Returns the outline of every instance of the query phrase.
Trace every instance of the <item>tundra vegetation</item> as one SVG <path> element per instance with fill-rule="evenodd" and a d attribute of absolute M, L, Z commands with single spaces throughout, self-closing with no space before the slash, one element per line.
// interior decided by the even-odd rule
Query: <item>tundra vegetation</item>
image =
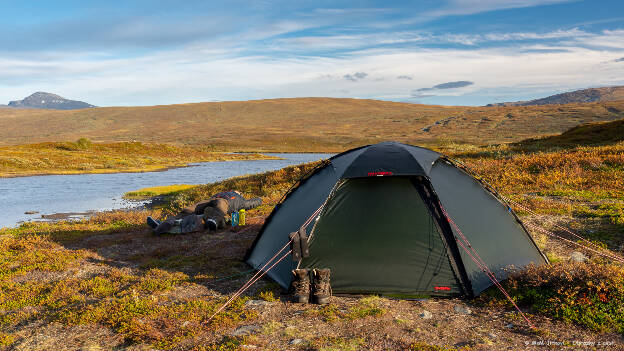
<path fill-rule="evenodd" d="M 137 200 L 144 199 L 148 199 L 159 196 L 164 196 L 169 197 L 177 194 L 185 190 L 191 189 L 197 185 L 181 184 L 173 184 L 175 185 L 160 186 L 144 188 L 137 190 L 128 192 L 123 195 L 123 198 L 128 199 L 133 199 Z"/>
<path fill-rule="evenodd" d="M 262 279 L 211 321 L 207 318 L 252 275 L 242 259 L 267 215 L 294 183 L 318 164 L 311 163 L 170 192 L 166 200 L 150 210 L 101 213 L 87 219 L 49 223 L 28 223 L 0 230 L 0 348 L 29 349 L 118 347 L 184 350 L 237 350 L 244 346 L 262 349 L 339 350 L 380 349 L 442 350 L 478 348 L 494 345 L 515 349 L 541 349 L 524 343 L 539 340 L 559 340 L 572 349 L 574 340 L 622 343 L 624 330 L 624 269 L 607 260 L 530 229 L 532 236 L 554 264 L 516 272 L 503 284 L 538 329 L 532 331 L 496 289 L 491 289 L 475 300 L 437 299 L 418 301 L 396 300 L 378 296 L 334 297 L 328 306 L 289 304 L 279 288 L 268 279 Z M 438 143 L 435 148 L 469 167 L 476 175 L 496 188 L 501 194 L 533 211 L 515 208 L 524 222 L 537 224 L 565 237 L 555 225 L 568 227 L 601 246 L 621 253 L 624 242 L 624 143 L 616 142 L 585 146 L 562 142 L 562 136 L 505 145 L 483 146 L 453 143 Z M 265 204 L 248 212 L 248 225 L 214 232 L 154 237 L 144 223 L 146 216 L 164 217 L 220 191 L 235 188 L 247 196 L 261 196 Z M 571 250 L 579 250 L 589 257 L 587 262 L 577 264 L 568 260 Z M 468 304 L 472 311 L 466 315 L 458 314 L 453 307 Z M 426 309 L 431 316 L 422 318 Z"/>
<path fill-rule="evenodd" d="M 242 160 L 270 158 L 259 154 L 235 154 L 215 151 L 214 147 L 197 145 L 190 146 L 133 142 L 95 143 L 86 138 L 81 138 L 74 142 L 46 142 L 42 143 L 0 147 L 0 177 L 23 176 L 45 174 L 111 173 L 122 172 L 136 172 L 160 170 L 173 167 L 182 167 L 194 162 Z"/>
<path fill-rule="evenodd" d="M 339 152 L 352 147 L 391 140 L 420 145 L 437 146 L 449 140 L 476 145 L 517 142 L 527 138 L 563 132 L 570 128 L 589 122 L 614 121 L 624 118 L 624 101 L 608 101 L 559 105 L 479 107 L 425 105 L 360 99 L 293 98 L 251 101 L 218 102 L 146 107 L 114 107 L 64 111 L 29 109 L 0 109 L 0 167 L 0 177 L 57 173 L 65 174 L 146 171 L 182 166 L 194 162 L 257 158 L 261 156 L 224 153 L 228 151 L 263 152 Z M 622 141 L 622 123 L 608 128 L 582 128 L 570 131 L 563 139 L 577 138 L 578 142 L 600 140 L 599 136 Z M 591 130 L 608 131 L 608 135 L 596 135 Z"/>
<path fill-rule="evenodd" d="M 69 111 L 0 109 L 0 145 L 13 145 L 25 143 L 74 140 L 84 136 L 98 142 L 117 142 L 133 140 L 154 143 L 182 143 L 195 145 L 210 144 L 220 149 L 233 151 L 336 152 L 360 145 L 392 140 L 414 144 L 435 143 L 443 139 L 482 145 L 518 141 L 532 137 L 560 133 L 581 123 L 611 121 L 624 118 L 624 100 L 558 105 L 479 107 L 426 105 L 362 99 L 314 98 L 290 98 L 247 101 L 213 102 L 160 106 L 95 108 Z"/>

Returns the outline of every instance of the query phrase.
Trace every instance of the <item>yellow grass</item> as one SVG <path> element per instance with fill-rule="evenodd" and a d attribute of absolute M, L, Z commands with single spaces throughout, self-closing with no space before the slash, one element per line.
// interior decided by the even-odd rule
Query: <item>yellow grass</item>
<path fill-rule="evenodd" d="M 131 199 L 137 199 L 153 197 L 157 196 L 170 195 L 178 193 L 184 190 L 187 190 L 196 186 L 197 185 L 181 184 L 173 184 L 175 185 L 160 186 L 143 188 L 135 191 L 131 191 L 124 194 L 122 198 Z"/>
<path fill-rule="evenodd" d="M 13 146 L 0 147 L 0 177 L 20 176 L 46 174 L 108 173 L 125 172 L 137 172 L 161 170 L 172 167 L 181 167 L 194 162 L 241 160 L 265 158 L 270 158 L 259 154 L 232 154 L 215 151 L 212 147 L 203 145 L 181 146 L 135 142 L 93 143 L 87 139 L 82 138 L 75 142 L 51 142 Z"/>
<path fill-rule="evenodd" d="M 603 122 L 582 124 L 572 128 L 560 134 L 539 138 L 534 138 L 517 143 L 519 147 L 526 149 L 538 150 L 548 148 L 559 147 L 564 148 L 573 147 L 579 145 L 603 145 L 612 144 L 617 142 L 624 141 L 624 120 L 617 120 L 610 122 Z"/>

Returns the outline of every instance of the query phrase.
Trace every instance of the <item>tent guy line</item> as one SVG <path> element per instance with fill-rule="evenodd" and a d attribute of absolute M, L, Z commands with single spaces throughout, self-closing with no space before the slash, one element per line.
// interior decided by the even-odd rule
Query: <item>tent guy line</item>
<path fill-rule="evenodd" d="M 457 241 L 464 250 L 477 265 L 482 268 L 483 272 L 487 274 L 490 279 L 511 303 L 520 314 L 525 320 L 528 324 L 530 328 L 535 330 L 536 328 L 530 320 L 516 304 L 511 297 L 500 283 L 492 272 L 463 234 L 461 230 L 456 224 L 450 217 L 444 208 L 442 206 L 442 211 L 449 223 L 455 228 L 461 239 L 455 237 Z M 472 254 L 468 249 L 472 250 Z"/>
<path fill-rule="evenodd" d="M 581 244 L 564 238 L 544 228 L 534 224 L 526 224 L 533 228 L 541 231 L 553 237 L 566 241 L 583 248 L 622 263 L 624 263 L 624 258 L 623 258 L 614 252 L 606 248 L 599 246 L 567 228 L 555 223 L 554 226 L 589 245 L 585 246 Z M 455 163 L 457 167 L 461 167 L 465 171 L 471 175 L 482 184 L 508 204 L 512 204 L 532 215 L 537 216 L 537 213 L 536 213 L 527 207 L 507 197 L 502 195 L 492 186 L 479 176 L 478 176 L 476 172 L 462 162 L 447 157 L 446 159 L 451 163 Z M 590 248 L 591 245 L 594 249 Z"/>

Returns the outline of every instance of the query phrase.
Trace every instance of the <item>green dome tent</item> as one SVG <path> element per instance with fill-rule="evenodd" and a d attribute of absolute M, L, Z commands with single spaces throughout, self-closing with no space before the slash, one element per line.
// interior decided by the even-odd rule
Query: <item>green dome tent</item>
<path fill-rule="evenodd" d="M 292 278 L 291 270 L 297 268 L 332 268 L 331 284 L 334 293 L 373 293 L 391 295 L 476 296 L 491 285 L 492 281 L 469 250 L 474 250 L 497 279 L 505 279 L 509 266 L 520 268 L 530 264 L 546 264 L 547 260 L 511 209 L 481 183 L 438 153 L 427 149 L 395 142 L 383 142 L 346 151 L 325 161 L 288 193 L 267 219 L 246 257 L 248 264 L 259 269 L 289 241 L 289 233 L 297 231 L 316 210 L 322 207 L 319 215 L 308 225 L 310 256 L 299 261 L 283 260 L 269 271 L 268 275 L 283 287 L 288 287 Z M 467 239 L 462 245 L 459 237 Z"/>

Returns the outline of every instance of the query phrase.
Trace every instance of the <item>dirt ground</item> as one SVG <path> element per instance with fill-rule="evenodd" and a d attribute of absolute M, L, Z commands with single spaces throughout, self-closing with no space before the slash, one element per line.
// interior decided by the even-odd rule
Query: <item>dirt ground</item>
<path fill-rule="evenodd" d="M 408 350 L 602 350 L 624 350 L 624 337 L 615 333 L 599 334 L 586 329 L 526 312 L 538 331 L 530 331 L 525 322 L 513 309 L 502 306 L 486 304 L 481 300 L 442 299 L 394 300 L 378 297 L 348 296 L 332 297 L 330 304 L 325 306 L 291 303 L 281 289 L 269 279 L 262 279 L 244 294 L 247 298 L 244 308 L 252 311 L 249 318 L 225 325 L 197 324 L 192 337 L 179 341 L 172 349 L 221 350 Z M 34 272 L 20 279 L 57 280 L 65 277 L 84 278 L 98 276 L 115 269 L 134 274 L 155 267 L 172 272 L 181 272 L 191 277 L 190 281 L 154 295 L 160 301 L 182 301 L 213 300 L 232 293 L 245 283 L 252 273 L 229 277 L 251 269 L 241 261 L 265 219 L 261 217 L 248 219 L 249 225 L 234 230 L 230 228 L 214 233 L 203 232 L 185 235 L 153 236 L 147 227 L 142 231 L 90 236 L 65 245 L 65 249 L 89 251 L 90 255 L 78 265 L 66 271 L 42 274 Z M 40 320 L 32 320 L 16 329 L 16 341 L 10 348 L 14 350 L 148 350 L 157 348 L 147 343 L 129 341 L 109 326 L 98 324 L 70 325 Z M 185 327 L 190 322 L 179 319 L 173 327 Z"/>

